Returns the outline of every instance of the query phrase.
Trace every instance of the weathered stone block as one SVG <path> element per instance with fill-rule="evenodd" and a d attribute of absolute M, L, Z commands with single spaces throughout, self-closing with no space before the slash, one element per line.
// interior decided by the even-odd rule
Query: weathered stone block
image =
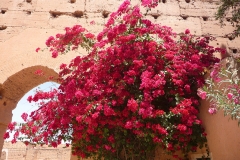
<path fill-rule="evenodd" d="M 234 27 L 229 23 L 225 25 L 227 26 L 220 26 L 222 25 L 218 22 L 220 21 L 203 21 L 203 19 L 201 23 L 202 25 L 202 33 L 203 35 L 210 34 L 216 36 L 221 36 L 225 37 L 228 34 L 233 32 L 234 31 Z"/>
<path fill-rule="evenodd" d="M 190 0 L 190 2 L 188 3 L 184 0 L 180 0 L 179 3 L 180 8 L 183 9 L 201 9 L 202 8 L 202 4 L 203 2 L 202 1 L 198 1 Z"/>
<path fill-rule="evenodd" d="M 216 9 L 205 9 L 207 8 L 199 9 L 195 9 L 189 8 L 191 9 L 180 9 L 181 15 L 191 16 L 196 17 L 204 17 L 202 16 L 209 17 L 214 17 L 216 12 Z"/>
<path fill-rule="evenodd" d="M 55 18 L 51 17 L 48 21 L 49 26 L 54 27 L 52 28 L 64 29 L 66 27 L 71 27 L 77 24 L 79 24 L 83 26 L 86 24 L 86 19 L 84 18 L 76 18 L 71 16 L 63 15 Z"/>
<path fill-rule="evenodd" d="M 50 0 L 39 0 L 41 1 L 37 1 L 36 11 L 46 11 L 55 10 L 65 12 L 73 12 L 77 10 L 79 10 L 84 11 L 85 7 L 85 0 L 76 0 L 76 2 L 74 3 L 70 3 L 70 1 L 54 0 L 48 1 Z"/>
<path fill-rule="evenodd" d="M 86 0 L 86 11 L 89 12 L 102 12 L 100 11 L 106 10 L 112 12 L 117 10 L 120 4 L 122 4 L 123 0 L 106 0 L 102 1 L 96 0 Z"/>
<path fill-rule="evenodd" d="M 162 16 L 157 19 L 157 22 L 163 25 L 164 25 L 168 26 L 172 28 L 174 32 L 179 33 L 181 33 L 185 31 L 186 29 L 190 29 L 191 33 L 195 35 L 202 35 L 201 29 L 201 25 L 200 18 L 189 17 L 187 20 L 182 19 L 181 17 L 169 16 Z"/>
<path fill-rule="evenodd" d="M 24 28 L 20 27 L 8 27 L 7 29 L 3 30 L 0 31 L 0 40 L 4 42 L 20 33 L 23 29 L 24 31 Z M 6 49 L 7 51 L 8 47 L 5 46 L 7 45 L 1 44 L 0 45 L 1 46 L 2 46 L 0 54 L 1 56 L 1 60 L 6 58 L 2 57 L 1 53 L 7 53 L 3 51 Z M 4 55 L 8 57 L 10 55 Z"/>
<path fill-rule="evenodd" d="M 108 19 L 109 18 L 103 18 L 102 13 L 89 13 L 87 18 L 86 21 L 86 25 L 83 27 L 86 27 L 88 31 L 92 33 L 97 34 L 103 30 L 106 23 L 107 23 Z"/>
<path fill-rule="evenodd" d="M 25 2 L 27 1 L 21 0 L 1 0 L 0 3 L 0 8 L 7 8 L 9 10 L 26 10 L 31 9 L 31 10 L 35 9 L 36 4 L 37 6 L 37 1 L 34 0 L 30 3 Z"/>
<path fill-rule="evenodd" d="M 150 13 L 157 13 L 163 15 L 175 16 L 179 16 L 180 14 L 180 9 L 179 2 L 174 0 L 168 0 L 170 1 L 166 1 L 166 3 L 159 3 L 159 5 L 155 8 L 151 9 Z"/>

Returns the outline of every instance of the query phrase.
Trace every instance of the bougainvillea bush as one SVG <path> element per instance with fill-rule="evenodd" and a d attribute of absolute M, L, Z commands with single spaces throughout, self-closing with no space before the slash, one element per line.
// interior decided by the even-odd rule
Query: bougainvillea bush
<path fill-rule="evenodd" d="M 224 115 L 228 115 L 233 119 L 238 120 L 238 125 L 240 125 L 240 93 L 239 66 L 239 60 L 231 57 L 229 57 L 225 59 L 225 65 L 223 60 L 222 63 L 216 63 L 211 71 L 209 76 L 206 80 L 206 84 L 203 88 L 198 90 L 198 94 L 202 99 L 206 99 L 210 101 L 210 107 L 208 111 L 211 114 L 215 114 L 218 110 L 222 110 L 224 111 Z"/>
<path fill-rule="evenodd" d="M 71 142 L 73 154 L 83 157 L 94 157 L 98 159 L 112 160 L 129 159 L 145 160 L 153 158 L 155 147 L 160 146 L 175 157 L 180 159 L 174 152 L 181 151 L 184 155 L 195 150 L 206 142 L 206 134 L 198 117 L 199 98 L 196 90 L 204 85 L 204 78 L 205 70 L 220 60 L 212 55 L 222 50 L 207 45 L 212 37 L 196 38 L 187 30 L 179 36 L 172 32 L 171 28 L 152 23 L 143 16 L 138 6 L 131 7 L 130 2 L 126 0 L 117 11 L 112 13 L 102 32 L 95 36 L 78 24 L 71 28 L 67 27 L 65 34 L 58 34 L 54 37 L 50 37 L 45 43 L 55 57 L 70 50 L 74 50 L 81 46 L 90 53 L 84 57 L 77 56 L 68 64 L 62 64 L 60 74 L 60 87 L 50 92 L 39 92 L 28 98 L 29 102 L 40 101 L 39 109 L 31 113 L 31 115 L 23 114 L 22 118 L 27 122 L 21 126 L 15 134 L 13 142 L 21 135 L 22 140 L 33 143 L 48 144 L 56 147 L 63 141 Z M 15 128 L 12 122 L 9 126 L 10 133 Z M 10 135 L 7 131 L 5 138 Z"/>

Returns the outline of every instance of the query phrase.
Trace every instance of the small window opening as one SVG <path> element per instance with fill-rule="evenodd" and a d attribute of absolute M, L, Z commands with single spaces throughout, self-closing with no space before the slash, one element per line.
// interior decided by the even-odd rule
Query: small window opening
<path fill-rule="evenodd" d="M 28 10 L 25 12 L 29 15 L 31 15 L 32 12 Z"/>
<path fill-rule="evenodd" d="M 202 17 L 204 21 L 208 21 L 208 17 L 204 16 L 205 17 Z"/>
<path fill-rule="evenodd" d="M 4 14 L 6 13 L 7 9 L 1 9 L 1 13 Z"/>
<path fill-rule="evenodd" d="M 75 0 L 70 0 L 70 3 L 75 3 L 77 1 Z"/>
<path fill-rule="evenodd" d="M 109 12 L 105 10 L 102 12 L 102 16 L 105 18 L 107 18 L 109 14 Z"/>
<path fill-rule="evenodd" d="M 180 16 L 184 19 L 182 20 L 187 20 L 188 16 L 186 15 L 182 15 Z"/>
<path fill-rule="evenodd" d="M 4 25 L 3 25 L 1 27 L 0 25 L 0 30 L 4 30 L 8 27 Z"/>
<path fill-rule="evenodd" d="M 151 16 L 155 19 L 157 19 L 160 15 L 156 13 L 152 13 Z"/>
<path fill-rule="evenodd" d="M 73 14 L 73 16 L 78 18 L 82 17 L 84 13 L 82 12 L 84 11 L 75 11 Z"/>
<path fill-rule="evenodd" d="M 237 53 L 237 49 L 232 49 L 233 54 L 234 53 Z"/>

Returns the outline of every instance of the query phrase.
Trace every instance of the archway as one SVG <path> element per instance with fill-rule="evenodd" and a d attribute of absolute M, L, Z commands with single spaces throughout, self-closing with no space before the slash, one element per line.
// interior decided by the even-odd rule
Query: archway
<path fill-rule="evenodd" d="M 17 104 L 16 108 L 12 110 L 12 114 L 13 114 L 12 118 L 12 122 L 17 122 L 18 124 L 20 123 L 24 123 L 24 121 L 21 116 L 24 113 L 28 113 L 26 114 L 30 115 L 32 111 L 37 110 L 39 106 L 38 107 L 38 102 L 34 102 L 29 103 L 27 99 L 29 96 L 33 96 L 36 92 L 37 91 L 42 91 L 47 92 L 53 89 L 57 89 L 59 86 L 59 84 L 55 82 L 49 81 L 48 81 L 33 88 L 29 91 L 21 98 Z"/>
<path fill-rule="evenodd" d="M 2 84 L 1 88 L 2 88 L 1 92 L 0 105 L 0 147 L 1 151 L 4 142 L 4 139 L 2 138 L 6 130 L 7 126 L 11 121 L 12 117 L 12 111 L 16 106 L 18 102 L 28 91 L 37 86 L 48 81 L 50 76 L 52 81 L 56 82 L 57 80 L 58 75 L 54 70 L 44 66 L 32 66 L 34 67 L 30 67 L 23 69 L 20 71 L 11 76 Z M 38 69 L 40 71 L 44 74 L 42 75 L 35 74 Z"/>

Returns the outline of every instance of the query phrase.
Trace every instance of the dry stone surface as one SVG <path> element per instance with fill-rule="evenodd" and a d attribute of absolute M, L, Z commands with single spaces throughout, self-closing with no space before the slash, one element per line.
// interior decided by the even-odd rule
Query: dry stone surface
<path fill-rule="evenodd" d="M 3 148 L 0 160 L 65 160 L 70 159 L 71 154 L 71 150 L 70 147 L 66 148 L 62 145 L 57 148 L 50 147 L 46 146 L 37 146 L 29 145 L 27 146 L 21 142 L 17 142 L 16 144 L 11 144 L 11 142 L 5 142 Z"/>

